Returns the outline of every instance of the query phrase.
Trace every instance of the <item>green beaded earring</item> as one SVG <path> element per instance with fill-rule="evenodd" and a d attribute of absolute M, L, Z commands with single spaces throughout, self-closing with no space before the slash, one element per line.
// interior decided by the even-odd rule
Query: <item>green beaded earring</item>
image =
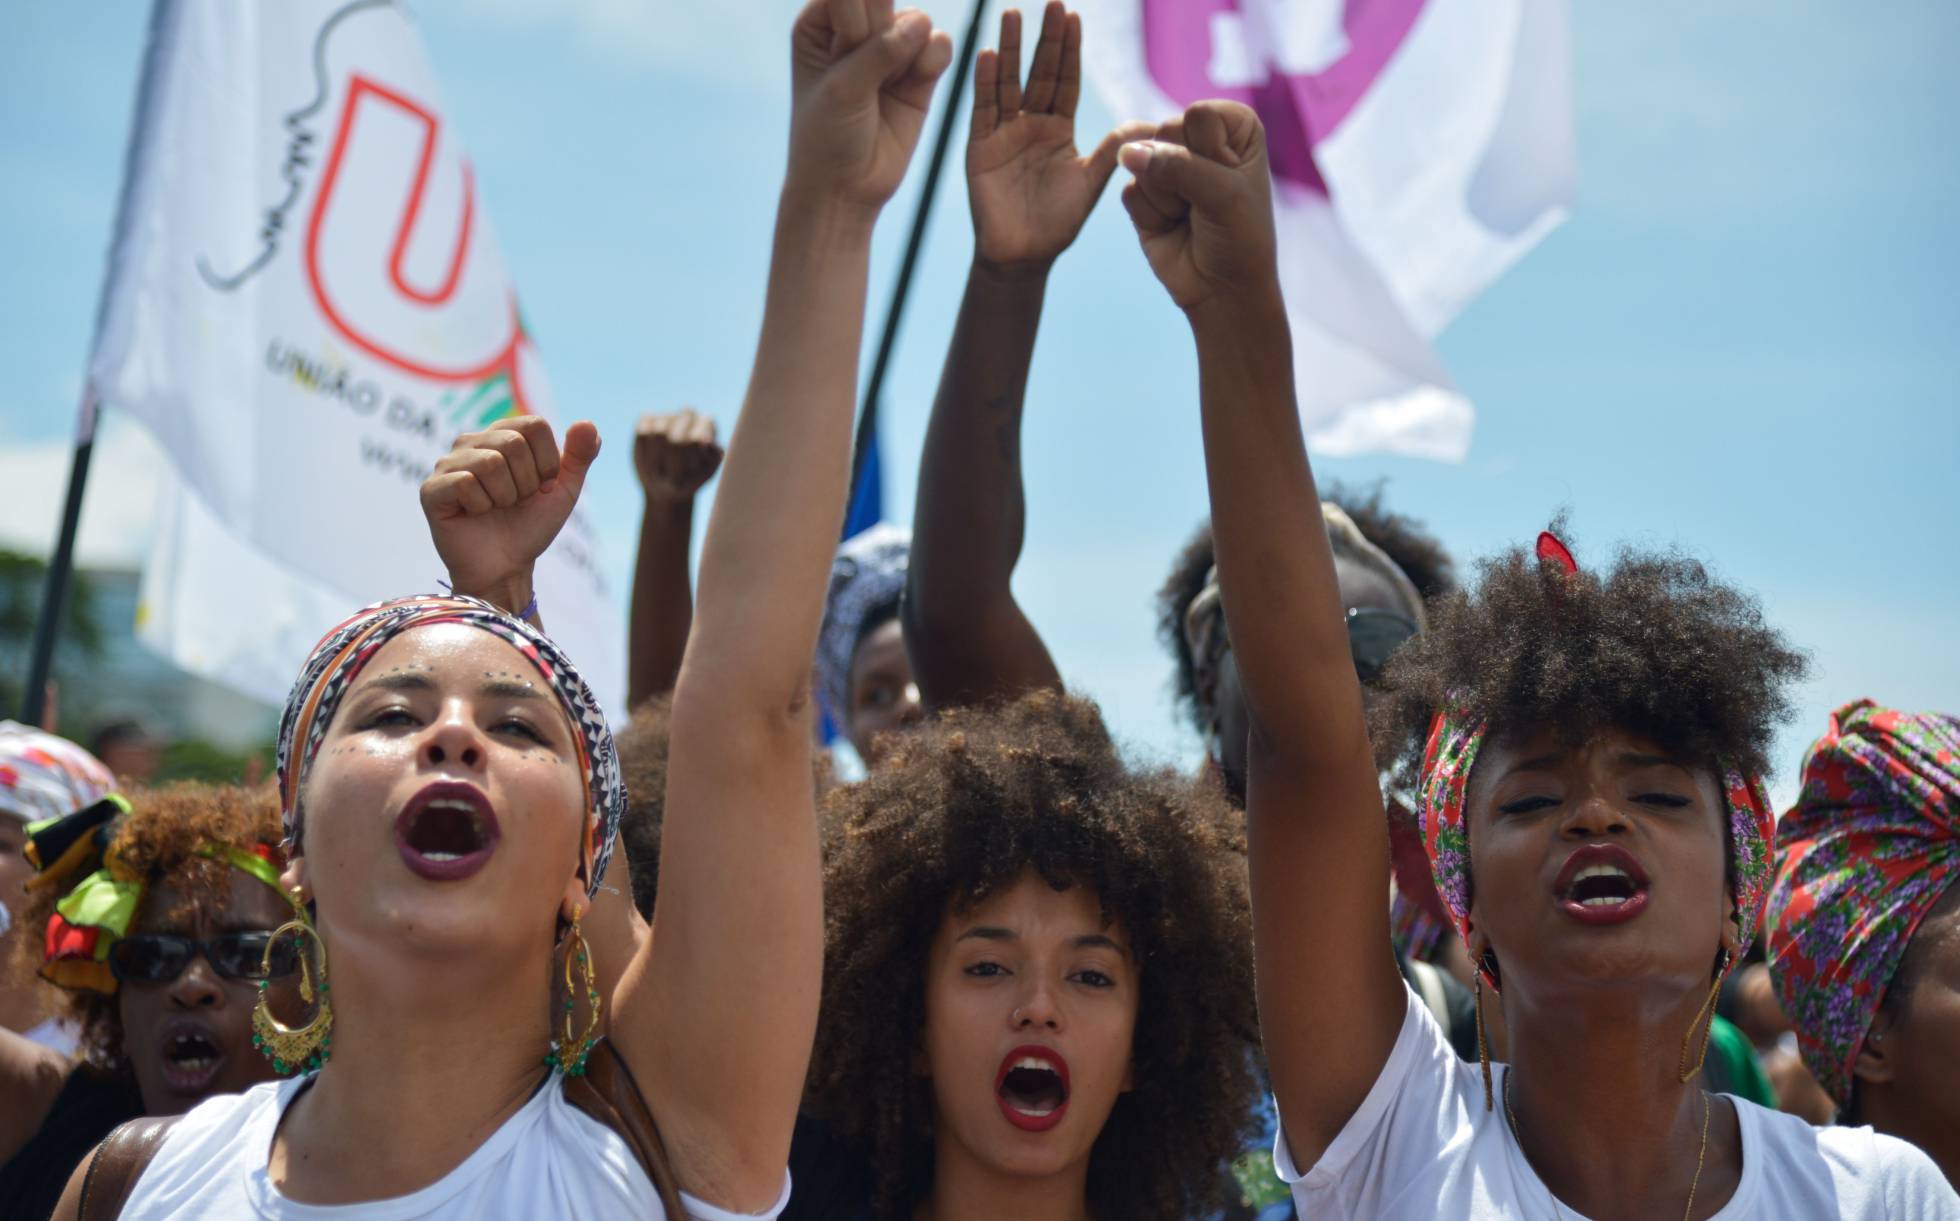
<path fill-rule="evenodd" d="M 325 946 L 301 909 L 301 914 L 275 931 L 262 954 L 258 999 L 253 1011 L 253 1046 L 271 1060 L 275 1071 L 285 1076 L 299 1071 L 317 1071 L 330 1059 L 333 1016 L 330 1000 Z M 269 1006 L 269 988 L 274 948 L 287 933 L 311 938 L 318 950 L 319 974 L 317 989 L 314 980 L 314 969 L 303 951 L 299 954 L 301 977 L 299 989 L 302 1001 L 317 1005 L 313 1019 L 302 1028 L 287 1028 L 274 1017 Z"/>
<path fill-rule="evenodd" d="M 563 1038 L 553 1042 L 543 1061 L 568 1076 L 584 1075 L 590 1050 L 598 1034 L 603 1003 L 589 949 L 580 927 L 582 908 L 575 908 L 568 937 L 564 969 L 566 997 L 563 1003 Z M 588 1003 L 588 1015 L 583 1031 L 575 1036 L 576 1000 L 581 983 Z M 575 969 L 580 978 L 574 981 Z"/>

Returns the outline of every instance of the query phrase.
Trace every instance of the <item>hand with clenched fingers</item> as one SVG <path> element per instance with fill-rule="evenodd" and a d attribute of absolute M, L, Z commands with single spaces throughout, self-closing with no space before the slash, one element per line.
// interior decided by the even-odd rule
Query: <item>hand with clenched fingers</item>
<path fill-rule="evenodd" d="M 1240 103 L 1214 100 L 1195 103 L 1183 115 L 1161 125 L 1153 138 L 1123 145 L 1120 162 L 1134 177 L 1122 196 L 1154 273 L 1187 314 L 1222 298 L 1277 300 L 1278 290 L 1270 176 L 1263 128 L 1255 112 Z"/>
<path fill-rule="evenodd" d="M 692 500 L 720 468 L 725 449 L 718 443 L 714 419 L 686 407 L 675 413 L 642 415 L 637 423 L 633 455 L 636 472 L 647 501 L 671 504 Z"/>
<path fill-rule="evenodd" d="M 500 422 L 496 427 L 459 437 L 421 486 L 420 499 L 435 545 L 455 592 L 480 597 L 516 614 L 530 602 L 534 564 L 558 534 L 576 504 L 588 472 L 601 447 L 595 425 L 583 420 L 566 429 L 562 452 L 548 422 L 537 416 L 522 416 Z"/>
<path fill-rule="evenodd" d="M 842 205 L 873 217 L 898 187 L 914 150 L 927 113 L 934 84 L 951 60 L 951 40 L 920 10 L 894 13 L 892 0 L 810 0 L 798 18 L 793 31 L 791 147 L 784 194 L 801 202 Z"/>

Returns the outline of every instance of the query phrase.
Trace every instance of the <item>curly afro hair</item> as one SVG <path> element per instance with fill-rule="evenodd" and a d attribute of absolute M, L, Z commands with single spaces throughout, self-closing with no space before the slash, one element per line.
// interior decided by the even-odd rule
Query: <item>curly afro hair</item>
<path fill-rule="evenodd" d="M 1765 623 L 1756 600 L 1713 577 L 1699 561 L 1677 551 L 1654 552 L 1622 547 L 1609 570 L 1568 574 L 1519 547 L 1480 563 L 1476 588 L 1448 596 L 1430 608 L 1430 630 L 1396 652 L 1385 671 L 1372 727 L 1379 761 L 1405 782 L 1415 779 L 1433 710 L 1452 699 L 1487 718 L 1493 731 L 1554 726 L 1574 744 L 1608 726 L 1647 736 L 1685 758 L 1711 763 L 1719 758 L 1756 775 L 1766 774 L 1774 726 L 1791 714 L 1787 688 L 1805 673 L 1806 659 Z M 1563 537 L 1562 519 L 1551 528 Z"/>
<path fill-rule="evenodd" d="M 635 906 L 644 918 L 651 919 L 657 890 L 661 828 L 663 816 L 672 708 L 672 692 L 647 698 L 632 710 L 629 720 L 616 734 L 615 745 L 627 798 L 619 829 L 619 844 L 629 868 Z"/>
<path fill-rule="evenodd" d="M 132 919 L 132 930 L 143 923 L 153 887 L 167 881 L 193 903 L 222 903 L 229 892 L 233 865 L 202 855 L 201 850 L 213 846 L 251 850 L 260 845 L 276 846 L 282 841 L 277 791 L 269 784 L 256 787 L 184 781 L 149 789 L 135 788 L 124 791 L 133 811 L 121 820 L 115 832 L 116 853 L 123 866 L 144 882 L 145 894 Z M 86 990 L 65 991 L 67 1016 L 79 1026 L 82 1056 L 94 1067 L 119 1074 L 129 1071 L 117 996 Z M 46 924 L 56 905 L 87 874 L 79 874 L 63 885 L 33 891 L 21 920 L 34 934 L 20 939 L 20 978 L 28 978 L 38 969 Z"/>
<path fill-rule="evenodd" d="M 1199 702 L 1196 685 L 1195 664 L 1184 629 L 1185 612 L 1204 588 L 1207 576 L 1215 562 L 1214 543 L 1210 521 L 1207 517 L 1177 555 L 1170 574 L 1156 596 L 1157 632 L 1159 639 L 1171 653 L 1176 665 L 1174 677 L 1176 703 L 1202 735 L 1210 728 Z"/>
<path fill-rule="evenodd" d="M 1058 889 L 1078 885 L 1094 890 L 1107 918 L 1127 930 L 1141 972 L 1133 1052 L 1135 1089 L 1121 1096 L 1093 1147 L 1086 1186 L 1090 1211 L 1104 1217 L 1181 1219 L 1209 1212 L 1227 1184 L 1227 1162 L 1241 1150 L 1256 1096 L 1256 1031 L 1241 822 L 1219 799 L 1167 771 L 1139 774 L 1122 763 L 1094 703 L 1045 691 L 990 710 L 957 709 L 895 749 L 894 758 L 863 783 L 834 791 L 826 808 L 826 957 L 821 1016 L 809 1085 L 809 1109 L 874 1166 L 874 1214 L 906 1217 L 933 1182 L 934 1110 L 929 1084 L 914 1073 L 913 1054 L 924 1029 L 927 951 L 947 912 L 968 908 L 1033 870 Z"/>
<path fill-rule="evenodd" d="M 1334 483 L 1321 490 L 1322 498 L 1340 506 L 1365 538 L 1381 549 L 1403 572 L 1425 600 L 1426 607 L 1456 588 L 1453 562 L 1438 540 L 1414 519 L 1392 512 L 1383 503 L 1383 483 L 1378 482 L 1364 492 Z M 1157 634 L 1176 662 L 1175 691 L 1177 703 L 1201 734 L 1210 728 L 1197 701 L 1195 666 L 1184 631 L 1185 612 L 1204 587 L 1206 578 L 1216 559 L 1210 520 L 1206 519 L 1178 554 L 1167 579 L 1156 595 Z"/>

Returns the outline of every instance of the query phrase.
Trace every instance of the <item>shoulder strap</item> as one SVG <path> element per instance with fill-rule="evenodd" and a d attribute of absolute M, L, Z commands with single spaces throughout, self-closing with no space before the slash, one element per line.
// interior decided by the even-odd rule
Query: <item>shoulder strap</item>
<path fill-rule="evenodd" d="M 654 1184 L 666 1215 L 673 1221 L 683 1221 L 688 1216 L 681 1203 L 677 1182 L 655 1120 L 630 1070 L 606 1038 L 599 1039 L 590 1050 L 584 1075 L 562 1079 L 567 1101 L 626 1140 Z"/>
<path fill-rule="evenodd" d="M 78 1209 L 79 1221 L 112 1221 L 120 1215 L 137 1180 L 152 1161 L 181 1116 L 139 1118 L 120 1125 L 105 1138 L 92 1155 L 85 1176 Z"/>

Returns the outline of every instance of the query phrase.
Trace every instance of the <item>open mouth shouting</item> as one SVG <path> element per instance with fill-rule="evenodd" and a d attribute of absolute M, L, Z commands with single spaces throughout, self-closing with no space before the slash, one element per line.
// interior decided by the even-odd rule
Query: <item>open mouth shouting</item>
<path fill-rule="evenodd" d="M 397 844 L 407 866 L 421 877 L 439 881 L 461 880 L 478 872 L 488 861 L 500 837 L 497 819 L 488 799 L 476 786 L 461 782 L 446 781 L 429 784 L 412 797 L 395 822 Z"/>
<path fill-rule="evenodd" d="M 1026 1045 L 1013 1050 L 1004 1058 L 997 1073 L 995 1089 L 1000 1108 L 1009 1122 L 1026 1131 L 1039 1132 L 1053 1128 L 1060 1122 L 1067 1108 L 1069 1089 L 1068 1067 L 1062 1056 L 1052 1049 L 1036 1045 Z"/>
<path fill-rule="evenodd" d="M 1554 882 L 1554 894 L 1563 912 L 1574 919 L 1586 924 L 1616 924 L 1635 918 L 1646 906 L 1650 880 L 1640 863 L 1628 850 L 1612 844 L 1590 844 L 1577 849 L 1567 859 Z"/>
<path fill-rule="evenodd" d="M 169 1088 L 184 1095 L 197 1095 L 209 1090 L 227 1059 L 219 1037 L 206 1023 L 190 1018 L 179 1018 L 166 1026 L 159 1036 L 159 1056 L 162 1075 Z"/>

